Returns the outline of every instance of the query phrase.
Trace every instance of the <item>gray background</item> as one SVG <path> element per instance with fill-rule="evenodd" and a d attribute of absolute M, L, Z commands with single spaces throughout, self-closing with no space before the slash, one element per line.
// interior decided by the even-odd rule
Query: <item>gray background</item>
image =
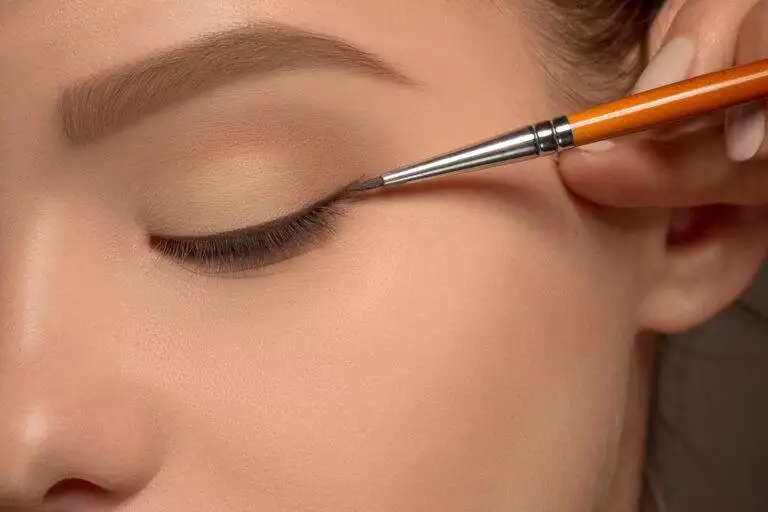
<path fill-rule="evenodd" d="M 652 412 L 644 504 L 644 510 L 666 512 L 768 512 L 768 263 L 755 284 L 740 301 L 714 320 L 693 332 L 674 337 L 664 344 L 660 354 L 656 399 Z"/>

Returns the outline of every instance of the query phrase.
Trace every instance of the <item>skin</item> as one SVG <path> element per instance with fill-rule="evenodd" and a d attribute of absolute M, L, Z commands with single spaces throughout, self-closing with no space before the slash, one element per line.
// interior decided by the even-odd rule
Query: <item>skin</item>
<path fill-rule="evenodd" d="M 733 131 L 738 109 L 733 109 L 725 116 L 719 113 L 710 117 L 680 124 L 675 129 L 662 134 L 667 143 L 657 141 L 646 133 L 625 138 L 611 151 L 590 154 L 577 151 L 567 155 L 561 162 L 562 177 L 571 190 L 583 197 L 605 205 L 653 207 L 661 205 L 691 208 L 720 203 L 754 206 L 765 210 L 768 203 L 768 138 L 763 137 L 762 143 L 752 157 L 745 160 L 735 159 L 727 151 L 723 134 Z M 691 43 L 697 52 L 683 77 L 688 78 L 734 66 L 748 64 L 768 57 L 768 40 L 764 28 L 768 22 L 768 0 L 732 0 L 727 10 L 719 0 L 668 0 L 659 14 L 648 39 L 650 53 L 655 54 L 671 40 L 683 39 Z M 747 110 L 767 110 L 765 101 L 747 106 Z"/>
<path fill-rule="evenodd" d="M 485 510 L 564 511 L 631 510 L 639 489 L 647 366 L 639 341 L 665 303 L 656 292 L 678 267 L 666 244 L 672 214 L 665 210 L 614 210 L 595 207 L 571 196 L 548 159 L 368 196 L 347 203 L 335 236 L 305 254 L 236 279 L 199 276 L 152 252 L 147 234 L 201 235 L 266 222 L 329 194 L 348 183 L 566 109 L 547 89 L 539 63 L 498 51 L 532 45 L 520 12 L 500 15 L 495 6 L 433 0 L 394 5 L 389 1 L 68 1 L 23 0 L 0 5 L 0 285 L 0 510 L 370 511 Z M 333 35 L 382 56 L 420 85 L 405 87 L 340 70 L 307 71 L 241 80 L 171 108 L 96 144 L 78 149 L 65 143 L 55 115 L 60 90 L 113 67 L 189 42 L 199 35 L 268 19 Z M 749 269 L 725 285 L 699 289 L 725 303 L 749 281 Z M 715 278 L 704 271 L 696 283 Z"/>

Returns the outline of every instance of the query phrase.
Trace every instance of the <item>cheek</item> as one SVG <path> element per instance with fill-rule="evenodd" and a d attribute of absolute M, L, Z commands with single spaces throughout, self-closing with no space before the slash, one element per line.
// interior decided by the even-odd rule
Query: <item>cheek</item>
<path fill-rule="evenodd" d="M 370 510 L 489 509 L 502 494 L 518 507 L 588 503 L 617 436 L 629 351 L 634 334 L 625 280 L 599 257 L 598 242 L 573 218 L 544 203 L 526 204 L 501 197 L 478 198 L 475 193 L 407 198 L 355 206 L 338 243 L 304 257 L 272 276 L 239 282 L 208 282 L 189 285 L 199 289 L 167 312 L 177 331 L 155 349 L 166 353 L 155 361 L 174 361 L 173 370 L 154 364 L 168 387 L 180 439 L 209 461 L 209 480 L 216 474 L 234 475 L 226 483 L 259 495 L 268 489 L 289 504 L 338 504 Z"/>

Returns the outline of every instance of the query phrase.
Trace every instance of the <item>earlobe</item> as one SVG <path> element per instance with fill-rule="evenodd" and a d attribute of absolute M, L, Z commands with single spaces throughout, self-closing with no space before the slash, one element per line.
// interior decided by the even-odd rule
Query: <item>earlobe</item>
<path fill-rule="evenodd" d="M 640 307 L 639 320 L 642 328 L 663 333 L 673 333 L 688 330 L 706 321 L 739 297 L 754 278 L 768 252 L 768 209 L 761 207 L 711 206 L 699 208 L 675 211 L 670 220 L 665 251 Z"/>

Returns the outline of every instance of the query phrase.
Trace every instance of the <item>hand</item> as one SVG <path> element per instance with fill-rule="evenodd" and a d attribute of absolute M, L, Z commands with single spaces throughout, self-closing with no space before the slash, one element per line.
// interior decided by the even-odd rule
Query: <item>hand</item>
<path fill-rule="evenodd" d="M 768 143 L 766 137 L 766 110 L 768 100 L 719 114 L 615 141 L 605 142 L 561 154 L 560 169 L 564 182 L 576 194 L 597 203 L 623 207 L 674 207 L 685 208 L 721 203 L 750 206 L 768 205 Z M 768 58 L 768 0 L 668 0 L 650 35 L 651 52 L 660 47 L 634 89 L 638 92 L 724 68 Z"/>

